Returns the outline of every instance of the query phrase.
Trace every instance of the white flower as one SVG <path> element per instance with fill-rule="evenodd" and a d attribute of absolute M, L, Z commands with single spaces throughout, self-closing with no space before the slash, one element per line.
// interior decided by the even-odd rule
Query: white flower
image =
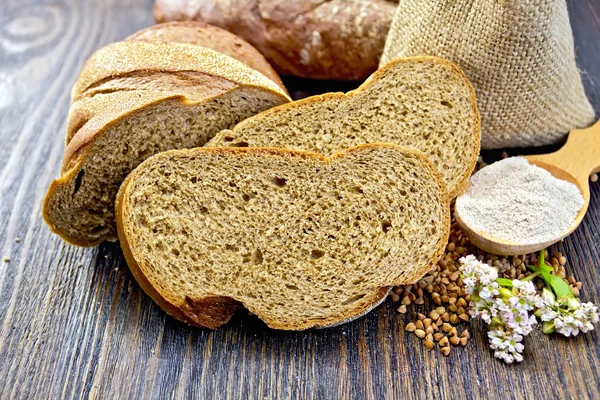
<path fill-rule="evenodd" d="M 495 281 L 498 277 L 498 271 L 497 269 L 479 261 L 474 255 L 469 255 L 460 259 L 461 266 L 460 269 L 467 293 L 471 294 L 480 283 L 482 286 L 497 285 Z"/>
<path fill-rule="evenodd" d="M 542 309 L 541 316 L 540 315 L 541 320 L 545 322 L 547 321 L 551 321 L 557 318 L 558 314 L 559 313 L 555 311 L 551 308 L 546 308 L 546 307 Z"/>
<path fill-rule="evenodd" d="M 555 307 L 556 299 L 552 291 L 545 287 L 544 287 L 542 291 L 542 293 L 541 298 L 544 304 L 551 307 Z"/>
<path fill-rule="evenodd" d="M 517 293 L 523 297 L 532 298 L 530 297 L 536 296 L 536 289 L 534 284 L 530 281 L 523 281 L 516 279 L 515 278 L 512 282 L 513 286 Z"/>
<path fill-rule="evenodd" d="M 527 335 L 533 330 L 533 326 L 537 323 L 535 316 L 529 316 L 528 312 L 524 311 L 524 312 L 513 308 L 506 311 L 502 312 L 501 317 L 504 323 L 511 329 L 516 333 L 522 335 Z"/>
<path fill-rule="evenodd" d="M 490 347 L 495 350 L 494 354 L 496 358 L 499 358 L 510 364 L 515 361 L 519 362 L 523 360 L 522 353 L 524 347 L 522 343 L 523 336 L 517 333 L 502 328 L 498 328 L 488 332 L 488 336 L 490 340 Z"/>
<path fill-rule="evenodd" d="M 491 282 L 490 284 L 486 284 L 480 287 L 479 289 L 479 293 L 478 294 L 481 299 L 488 301 L 493 301 L 494 297 L 499 295 L 498 284 L 495 282 Z"/>
<path fill-rule="evenodd" d="M 553 322 L 556 332 L 566 336 L 574 336 L 578 335 L 580 331 L 584 333 L 594 329 L 593 323 L 598 323 L 599 319 L 597 308 L 593 303 L 581 303 L 577 298 L 568 298 L 566 301 L 558 302 L 552 292 L 545 287 L 542 292 L 542 296 L 543 305 L 540 309 L 540 317 L 542 321 Z"/>

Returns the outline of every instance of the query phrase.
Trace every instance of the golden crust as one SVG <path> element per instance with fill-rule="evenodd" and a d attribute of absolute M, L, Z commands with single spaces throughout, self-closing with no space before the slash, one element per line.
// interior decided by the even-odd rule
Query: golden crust
<path fill-rule="evenodd" d="M 233 58 L 207 48 L 190 44 L 143 41 L 124 41 L 107 45 L 93 54 L 86 63 L 72 91 L 72 97 L 74 101 L 82 97 L 89 88 L 102 81 L 138 72 L 174 72 L 201 71 L 206 74 L 217 76 L 240 85 L 264 88 L 280 95 L 290 100 L 288 95 L 273 81 L 245 64 Z"/>
<path fill-rule="evenodd" d="M 142 40 L 186 43 L 206 47 L 232 57 L 254 69 L 261 73 L 273 81 L 287 93 L 287 89 L 284 86 L 279 76 L 267 61 L 261 53 L 250 44 L 241 38 L 225 30 L 215 26 L 200 22 L 190 21 L 176 21 L 155 25 L 139 31 L 124 40 Z"/>
<path fill-rule="evenodd" d="M 189 301 L 169 300 L 167 295 L 156 290 L 146 276 L 145 271 L 148 267 L 137 262 L 136 249 L 131 248 L 129 238 L 134 234 L 128 227 L 128 222 L 124 210 L 127 200 L 125 196 L 129 183 L 137 177 L 148 166 L 160 159 L 201 152 L 223 153 L 227 154 L 244 153 L 265 154 L 297 157 L 305 159 L 311 159 L 325 163 L 329 163 L 365 149 L 386 147 L 398 149 L 406 154 L 410 154 L 420 159 L 429 170 L 441 193 L 446 193 L 446 186 L 440 174 L 425 155 L 419 151 L 411 148 L 385 143 L 372 143 L 357 146 L 334 154 L 328 157 L 316 153 L 278 148 L 228 148 L 208 147 L 167 151 L 156 155 L 146 160 L 127 177 L 118 192 L 115 211 L 117 223 L 117 230 L 120 242 L 128 264 L 134 276 L 144 291 L 162 308 L 170 315 L 189 324 L 214 329 L 222 325 L 230 319 L 233 313 L 233 308 L 226 308 L 226 315 L 214 314 L 214 307 L 209 307 L 209 312 L 203 317 L 216 319 L 208 322 L 200 323 L 198 319 L 190 319 L 187 310 Z M 381 287 L 366 296 L 361 309 L 334 317 L 314 319 L 292 325 L 280 322 L 267 316 L 261 315 L 259 311 L 247 306 L 249 310 L 254 313 L 272 328 L 287 330 L 300 330 L 338 325 L 355 319 L 367 313 L 382 302 L 389 292 L 390 287 Z M 450 198 L 446 196 L 442 199 L 446 217 L 443 222 L 443 232 L 440 236 L 436 250 L 431 258 L 408 277 L 401 282 L 390 282 L 390 285 L 415 283 L 428 271 L 435 266 L 445 249 L 450 230 Z M 203 302 L 204 307 L 212 304 L 206 298 L 193 299 L 193 303 Z M 222 297 L 215 297 L 214 301 L 218 303 L 232 299 Z"/>

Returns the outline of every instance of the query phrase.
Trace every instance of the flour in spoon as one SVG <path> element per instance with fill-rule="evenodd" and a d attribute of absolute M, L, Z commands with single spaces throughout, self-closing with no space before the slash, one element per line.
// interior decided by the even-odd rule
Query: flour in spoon
<path fill-rule="evenodd" d="M 530 164 L 523 157 L 511 157 L 485 167 L 471 177 L 471 185 L 466 194 L 459 197 L 456 202 L 457 212 L 467 225 L 488 235 L 511 243 L 524 245 L 540 243 L 552 240 L 563 235 L 573 223 L 584 202 L 582 194 L 574 184 L 553 177 L 548 171 Z"/>

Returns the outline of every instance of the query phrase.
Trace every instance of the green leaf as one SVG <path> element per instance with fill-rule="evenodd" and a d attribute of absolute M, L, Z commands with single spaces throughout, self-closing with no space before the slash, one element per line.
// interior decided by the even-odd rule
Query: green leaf
<path fill-rule="evenodd" d="M 496 281 L 498 284 L 500 286 L 508 288 L 512 288 L 513 286 L 512 281 L 511 279 L 503 278 L 497 278 Z"/>
<path fill-rule="evenodd" d="M 573 294 L 570 287 L 567 282 L 558 276 L 552 274 L 551 276 L 552 280 L 549 284 L 556 295 L 557 299 L 566 298 L 574 298 Z"/>
<path fill-rule="evenodd" d="M 553 267 L 545 263 L 544 258 L 544 250 L 542 250 L 539 257 L 540 263 L 538 267 L 540 274 L 545 282 L 553 291 L 557 298 L 557 299 L 574 297 L 574 296 L 567 282 L 557 275 L 553 274 Z"/>

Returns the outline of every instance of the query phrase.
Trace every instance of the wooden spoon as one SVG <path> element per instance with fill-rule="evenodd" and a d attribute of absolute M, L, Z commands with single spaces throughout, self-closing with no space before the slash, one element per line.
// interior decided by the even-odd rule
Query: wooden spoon
<path fill-rule="evenodd" d="M 555 238 L 546 242 L 525 245 L 506 241 L 496 238 L 484 232 L 469 227 L 461 218 L 459 214 L 455 212 L 456 220 L 463 231 L 473 244 L 487 252 L 500 255 L 519 255 L 539 251 L 559 241 L 570 234 L 578 227 L 585 215 L 590 201 L 589 178 L 590 174 L 600 171 L 600 120 L 590 127 L 580 130 L 572 130 L 564 146 L 554 153 L 539 155 L 533 155 L 524 157 L 531 163 L 548 171 L 556 178 L 568 181 L 576 185 L 582 193 L 584 200 L 584 204 L 570 227 Z"/>

